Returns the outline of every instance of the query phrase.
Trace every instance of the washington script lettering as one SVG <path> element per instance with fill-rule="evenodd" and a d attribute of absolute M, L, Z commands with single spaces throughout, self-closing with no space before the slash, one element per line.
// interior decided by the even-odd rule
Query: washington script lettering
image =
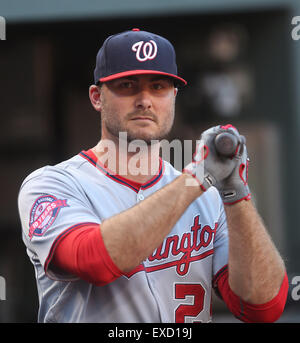
<path fill-rule="evenodd" d="M 163 262 L 160 264 L 149 267 L 145 267 L 142 263 L 130 272 L 125 275 L 129 278 L 136 273 L 142 271 L 151 272 L 176 266 L 176 272 L 182 276 L 188 272 L 190 263 L 204 258 L 213 254 L 213 248 L 204 251 L 198 255 L 191 256 L 193 252 L 198 252 L 202 248 L 207 248 L 214 239 L 218 225 L 216 222 L 213 230 L 208 224 L 202 227 L 199 223 L 199 215 L 194 218 L 194 223 L 191 228 L 191 232 L 185 232 L 182 236 L 174 235 L 169 237 L 155 250 L 153 254 L 148 257 L 149 262 L 164 260 L 169 258 L 170 254 L 174 256 L 180 255 L 178 259 L 167 262 Z M 198 234 L 200 230 L 200 236 Z"/>

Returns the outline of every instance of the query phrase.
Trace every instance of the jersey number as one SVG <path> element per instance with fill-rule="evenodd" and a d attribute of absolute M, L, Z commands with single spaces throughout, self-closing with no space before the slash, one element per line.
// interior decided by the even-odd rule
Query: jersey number
<path fill-rule="evenodd" d="M 185 317 L 188 316 L 194 317 L 198 316 L 201 311 L 203 310 L 204 304 L 205 289 L 199 284 L 183 284 L 179 283 L 175 285 L 175 299 L 186 299 L 187 296 L 193 296 L 192 304 L 182 304 L 177 307 L 175 311 L 175 323 L 185 323 Z"/>

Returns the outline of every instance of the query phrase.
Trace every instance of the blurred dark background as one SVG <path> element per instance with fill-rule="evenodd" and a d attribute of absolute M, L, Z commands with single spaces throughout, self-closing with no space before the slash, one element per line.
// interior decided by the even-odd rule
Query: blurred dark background
<path fill-rule="evenodd" d="M 100 119 L 89 103 L 88 88 L 93 82 L 93 71 L 97 52 L 106 36 L 136 27 L 160 34 L 168 38 L 175 45 L 179 75 L 188 80 L 188 86 L 179 92 L 177 99 L 177 114 L 171 139 L 198 139 L 201 132 L 212 125 L 233 123 L 247 139 L 250 159 L 249 182 L 255 203 L 275 243 L 286 262 L 290 283 L 288 302 L 280 322 L 300 322 L 300 303 L 291 294 L 293 287 L 291 280 L 300 273 L 299 249 L 300 245 L 300 207 L 297 200 L 300 187 L 299 135 L 300 129 L 300 42 L 292 39 L 292 18 L 300 14 L 300 2 L 296 0 L 228 1 L 150 1 L 90 1 L 86 3 L 78 1 L 18 1 L 0 0 L 0 15 L 6 19 L 6 40 L 0 41 L 0 108 L 1 114 L 0 137 L 1 168 L 0 227 L 0 275 L 5 282 L 5 296 L 0 297 L 0 322 L 36 322 L 38 302 L 34 271 L 23 245 L 17 207 L 17 196 L 22 181 L 32 171 L 47 164 L 55 164 L 95 145 L 100 138 Z M 213 319 L 217 322 L 236 322 L 219 300 L 214 299 L 215 307 Z"/>

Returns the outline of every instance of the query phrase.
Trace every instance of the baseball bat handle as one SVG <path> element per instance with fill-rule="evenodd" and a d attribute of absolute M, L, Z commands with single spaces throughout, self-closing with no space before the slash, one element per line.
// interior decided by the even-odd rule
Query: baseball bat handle
<path fill-rule="evenodd" d="M 228 132 L 222 132 L 215 137 L 215 147 L 217 152 L 221 155 L 225 157 L 231 157 L 235 155 L 237 148 L 239 142 L 238 141 L 237 137 L 232 134 Z"/>

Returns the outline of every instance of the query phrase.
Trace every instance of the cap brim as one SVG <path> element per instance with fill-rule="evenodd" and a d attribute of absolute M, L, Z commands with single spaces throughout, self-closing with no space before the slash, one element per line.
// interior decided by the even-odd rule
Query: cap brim
<path fill-rule="evenodd" d="M 154 74 L 166 76 L 173 78 L 182 86 L 185 86 L 187 83 L 187 81 L 180 77 L 176 75 L 168 73 L 158 71 L 154 70 L 130 70 L 132 71 L 127 71 L 115 74 L 102 78 L 99 79 L 100 82 L 105 82 L 109 81 L 128 76 L 146 74 Z"/>

